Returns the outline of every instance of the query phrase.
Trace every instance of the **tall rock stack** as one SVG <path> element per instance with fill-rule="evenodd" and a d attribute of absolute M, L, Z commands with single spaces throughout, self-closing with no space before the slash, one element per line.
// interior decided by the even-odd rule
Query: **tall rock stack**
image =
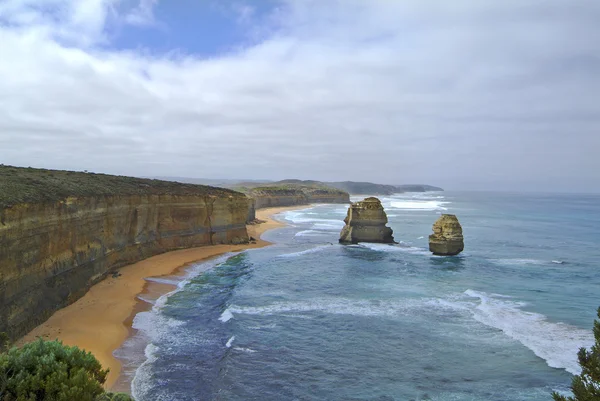
<path fill-rule="evenodd" d="M 388 219 L 383 207 L 379 199 L 374 197 L 370 197 L 361 201 L 350 204 L 347 215 L 344 221 L 346 224 L 341 232 L 339 242 L 345 244 L 354 244 L 360 242 L 385 243 L 394 243 L 393 233 L 392 229 L 386 226 Z"/>
<path fill-rule="evenodd" d="M 429 249 L 434 255 L 447 256 L 457 255 L 464 250 L 464 240 L 461 226 L 456 216 L 449 214 L 444 214 L 433 224 L 433 234 L 429 236 Z"/>

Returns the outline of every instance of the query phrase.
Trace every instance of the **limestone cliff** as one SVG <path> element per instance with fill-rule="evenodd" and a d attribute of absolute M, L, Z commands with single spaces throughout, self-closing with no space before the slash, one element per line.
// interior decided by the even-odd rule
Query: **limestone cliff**
<path fill-rule="evenodd" d="M 383 207 L 379 199 L 374 197 L 370 197 L 358 202 L 352 203 L 348 210 L 347 216 L 344 221 L 346 225 L 341 231 L 339 243 L 346 243 L 371 242 L 378 243 L 394 243 L 394 241 L 392 229 L 386 226 L 388 219 Z"/>
<path fill-rule="evenodd" d="M 19 168 L 0 166 L 0 332 L 5 332 L 13 339 L 24 334 L 47 318 L 54 312 L 83 296 L 91 286 L 118 268 L 157 254 L 175 249 L 222 243 L 243 243 L 249 241 L 245 225 L 248 216 L 249 200 L 245 195 L 234 191 L 194 185 L 93 174 Z"/>
<path fill-rule="evenodd" d="M 253 199 L 253 203 L 249 212 L 249 217 L 253 215 L 252 207 L 258 209 L 272 207 L 278 207 L 302 205 L 307 205 L 313 203 L 350 203 L 349 194 L 343 191 L 337 189 L 320 186 L 315 186 L 292 184 L 286 184 L 284 185 L 261 186 L 252 188 L 244 187 L 235 188 L 246 193 L 249 197 Z"/>
<path fill-rule="evenodd" d="M 433 234 L 429 236 L 429 245 L 430 251 L 436 255 L 447 256 L 457 255 L 464 250 L 464 242 L 462 228 L 456 216 L 449 214 L 444 214 L 433 224 Z"/>
<path fill-rule="evenodd" d="M 425 185 L 415 184 L 417 185 L 393 185 L 379 184 L 367 182 L 361 182 L 346 181 L 342 182 L 327 182 L 322 184 L 346 191 L 351 194 L 390 195 L 398 193 L 411 192 L 443 191 L 442 188 Z"/>

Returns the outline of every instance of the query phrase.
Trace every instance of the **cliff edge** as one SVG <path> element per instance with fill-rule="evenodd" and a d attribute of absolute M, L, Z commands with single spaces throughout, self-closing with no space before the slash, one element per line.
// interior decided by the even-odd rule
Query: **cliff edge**
<path fill-rule="evenodd" d="M 169 250 L 207 245 L 244 243 L 248 241 L 246 223 L 250 201 L 244 194 L 232 190 L 196 185 L 110 175 L 0 166 L 0 332 L 5 332 L 14 340 L 44 321 L 55 311 L 73 302 L 85 294 L 90 287 L 118 268 Z"/>
<path fill-rule="evenodd" d="M 321 183 L 312 184 L 312 182 L 305 181 L 293 180 L 295 182 L 281 182 L 274 184 L 254 184 L 248 183 L 244 185 L 233 188 L 244 193 L 253 200 L 248 213 L 248 221 L 253 221 L 256 209 L 272 207 L 278 207 L 302 205 L 308 205 L 313 203 L 346 204 L 350 203 L 350 197 L 347 192 L 320 184 Z"/>

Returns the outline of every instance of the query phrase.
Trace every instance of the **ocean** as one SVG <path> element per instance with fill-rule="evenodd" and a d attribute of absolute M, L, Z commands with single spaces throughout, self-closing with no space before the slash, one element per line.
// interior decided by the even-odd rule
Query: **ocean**
<path fill-rule="evenodd" d="M 277 215 L 289 225 L 263 235 L 273 246 L 224 256 L 189 269 L 186 277 L 172 278 L 178 289 L 151 302 L 152 310 L 138 314 L 133 323 L 138 332 L 117 351 L 132 382 L 132 392 L 138 401 L 163 400 L 426 400 L 445 401 L 506 400 L 551 401 L 551 391 L 568 392 L 572 374 L 578 374 L 577 349 L 593 344 L 592 326 L 600 300 L 600 195 L 431 192 L 381 197 L 398 245 L 363 244 L 347 246 L 337 244 L 347 205 L 318 205 Z M 427 238 L 441 212 L 457 214 L 465 234 L 465 251 L 457 257 L 437 257 L 428 252 Z"/>

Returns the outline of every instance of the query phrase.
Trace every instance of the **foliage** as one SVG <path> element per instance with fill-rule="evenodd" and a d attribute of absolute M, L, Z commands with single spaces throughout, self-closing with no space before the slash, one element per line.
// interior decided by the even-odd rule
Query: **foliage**
<path fill-rule="evenodd" d="M 274 183 L 272 184 L 263 184 L 251 187 L 245 186 L 234 187 L 234 189 L 252 196 L 260 195 L 267 196 L 311 196 L 324 195 L 343 196 L 348 194 L 341 190 L 321 184 L 306 184 L 284 183 Z"/>
<path fill-rule="evenodd" d="M 3 352 L 9 348 L 10 344 L 10 340 L 7 334 L 3 332 L 0 332 L 0 352 Z"/>
<path fill-rule="evenodd" d="M 166 181 L 80 172 L 15 167 L 0 165 L 0 210 L 21 203 L 39 203 L 60 201 L 70 197 L 84 197 L 128 195 L 191 195 L 240 196 L 243 195 L 232 190 L 207 186 Z"/>
<path fill-rule="evenodd" d="M 0 401 L 81 401 L 112 400 L 121 401 L 132 400 L 128 396 L 105 394 L 102 386 L 106 380 L 108 370 L 103 370 L 101 365 L 91 353 L 81 350 L 77 347 L 64 346 L 61 341 L 46 341 L 39 339 L 34 342 L 27 344 L 20 348 L 14 347 L 0 355 Z"/>
<path fill-rule="evenodd" d="M 600 321 L 595 319 L 593 332 L 595 339 L 595 343 L 588 352 L 585 348 L 581 348 L 578 353 L 578 358 L 582 371 L 580 375 L 573 377 L 571 387 L 574 397 L 565 397 L 553 392 L 553 397 L 555 401 L 600 401 Z M 600 320 L 600 307 L 597 312 L 598 317 Z"/>

